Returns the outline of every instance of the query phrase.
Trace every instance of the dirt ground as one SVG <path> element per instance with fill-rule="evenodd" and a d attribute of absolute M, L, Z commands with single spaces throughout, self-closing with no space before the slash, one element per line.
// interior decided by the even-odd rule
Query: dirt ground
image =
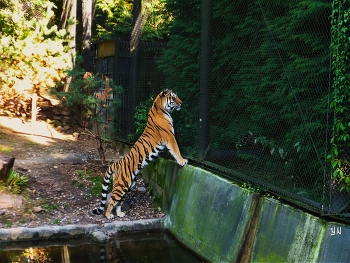
<path fill-rule="evenodd" d="M 63 133 L 58 131 L 50 125 L 43 121 L 39 121 L 34 128 L 30 122 L 24 122 L 17 118 L 11 118 L 0 116 L 0 156 L 15 157 L 14 171 L 31 178 L 28 185 L 20 195 L 22 199 L 22 205 L 12 208 L 0 209 L 0 228 L 6 228 L 23 226 L 28 227 L 47 225 L 56 225 L 102 223 L 111 221 L 102 216 L 96 216 L 91 213 L 93 208 L 98 207 L 100 198 L 99 187 L 93 177 L 102 177 L 107 167 L 101 165 L 96 148 L 95 140 L 85 131 L 73 124 Z M 157 218 L 165 216 L 154 204 L 141 175 L 135 187 L 131 191 L 123 206 L 122 210 L 127 211 L 126 217 L 113 220 L 134 220 L 143 218 Z M 108 145 L 104 145 L 107 163 L 122 158 Z M 2 183 L 0 193 L 9 192 L 9 188 Z"/>

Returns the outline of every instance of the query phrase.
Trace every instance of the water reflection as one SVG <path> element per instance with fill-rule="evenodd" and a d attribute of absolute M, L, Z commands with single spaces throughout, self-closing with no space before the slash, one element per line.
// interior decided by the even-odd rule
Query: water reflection
<path fill-rule="evenodd" d="M 33 244 L 34 243 L 22 243 L 0 244 L 0 262 L 5 263 L 44 263 L 49 262 L 56 263 L 103 263 L 107 262 L 146 263 L 199 263 L 203 261 L 180 245 L 166 232 L 146 233 L 123 234 L 106 244 L 97 244 L 87 240 L 71 240 L 57 243 L 49 242 Z"/>

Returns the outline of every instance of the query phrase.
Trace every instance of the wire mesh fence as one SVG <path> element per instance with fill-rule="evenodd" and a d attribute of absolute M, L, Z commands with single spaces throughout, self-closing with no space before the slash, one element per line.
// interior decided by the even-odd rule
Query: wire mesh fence
<path fill-rule="evenodd" d="M 328 176 L 326 158 L 329 129 L 328 101 L 330 90 L 329 82 L 330 74 L 329 54 L 330 36 L 330 26 L 329 22 L 330 6 L 305 6 L 299 1 L 292 1 L 283 5 L 280 1 L 256 1 L 250 4 L 240 3 L 227 5 L 225 9 L 220 5 L 213 4 L 212 41 L 211 74 L 211 89 L 210 94 L 216 98 L 209 107 L 212 116 L 209 149 L 205 159 L 235 170 L 241 173 L 243 178 L 283 195 L 286 190 L 289 198 L 297 199 L 319 209 L 326 201 L 325 188 Z M 318 24 L 310 22 L 314 18 Z"/>
<path fill-rule="evenodd" d="M 22 0 L 21 1 L 23 11 L 24 9 L 25 14 L 25 18 L 29 20 L 33 18 L 38 19 L 36 20 L 42 19 L 43 15 L 46 10 L 46 8 L 41 5 L 36 5 L 33 3 L 28 1 Z"/>
<path fill-rule="evenodd" d="M 114 98 L 120 99 L 120 104 L 116 110 L 112 106 L 108 106 L 101 119 L 112 121 L 111 115 L 118 116 L 113 120 L 117 123 L 109 124 L 109 133 L 105 136 L 114 138 L 117 137 L 124 140 L 128 140 L 128 136 L 132 136 L 135 131 L 134 121 L 135 109 L 137 105 L 146 100 L 153 94 L 164 87 L 164 75 L 158 70 L 154 60 L 162 48 L 167 45 L 162 43 L 140 42 L 136 60 L 132 60 L 129 41 L 115 40 L 95 44 L 95 52 L 94 64 L 95 72 L 114 80 L 115 84 L 121 86 L 122 90 L 119 94 L 114 94 Z M 113 98 L 109 98 L 108 105 L 112 105 Z M 103 92 L 104 86 L 97 92 Z"/>
<path fill-rule="evenodd" d="M 138 56 L 136 78 L 132 79 L 131 62 L 127 43 L 115 44 L 115 50 L 121 50 L 109 57 L 97 56 L 96 68 L 99 73 L 112 74 L 116 83 L 123 85 L 122 106 L 117 110 L 120 120 L 115 129 L 119 129 L 118 138 L 127 139 L 129 134 L 135 134 L 135 107 L 165 87 L 177 92 L 184 103 L 181 112 L 174 114 L 175 132 L 182 152 L 199 163 L 220 170 L 225 176 L 244 181 L 244 185 L 257 190 L 270 191 L 282 197 L 323 214 L 336 214 L 348 219 L 349 214 L 350 194 L 340 190 L 341 184 L 332 178 L 332 170 L 327 160 L 333 125 L 333 113 L 329 106 L 333 92 L 331 88 L 332 79 L 330 61 L 330 41 L 332 1 L 278 1 L 272 0 L 250 1 L 204 1 L 193 0 L 171 4 L 168 8 L 175 15 L 170 38 L 168 44 L 141 44 Z M 138 85 L 132 86 L 132 81 Z"/>
<path fill-rule="evenodd" d="M 211 69 L 209 93 L 211 98 L 208 105 L 209 134 L 204 157 L 205 161 L 218 164 L 238 173 L 233 174 L 248 182 L 291 199 L 297 200 L 317 209 L 324 209 L 328 201 L 329 170 L 327 167 L 326 158 L 329 129 L 328 103 L 330 92 L 329 80 L 330 76 L 329 51 L 330 39 L 329 35 L 330 29 L 329 17 L 331 5 L 305 6 L 299 1 L 284 3 L 277 1 L 256 1 L 252 3 L 241 3 L 213 3 L 211 29 L 211 52 L 210 65 Z M 314 18 L 318 24 L 310 22 Z"/>

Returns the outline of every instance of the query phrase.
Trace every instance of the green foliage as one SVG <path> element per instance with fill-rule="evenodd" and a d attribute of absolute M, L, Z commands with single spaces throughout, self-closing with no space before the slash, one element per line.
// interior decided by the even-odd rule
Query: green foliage
<path fill-rule="evenodd" d="M 91 192 L 93 196 L 100 196 L 101 194 L 101 186 L 103 182 L 103 176 L 99 175 L 101 174 L 96 174 L 92 171 L 88 170 L 87 171 L 77 170 L 76 172 L 78 175 L 80 179 L 84 179 L 89 181 L 93 183 L 92 184 Z M 113 183 L 111 179 L 110 186 L 108 187 L 111 187 Z M 79 185 L 78 181 L 76 181 L 75 185 Z"/>
<path fill-rule="evenodd" d="M 170 31 L 170 38 L 168 42 L 168 48 L 164 49 L 161 56 L 157 60 L 158 68 L 165 74 L 165 86 L 170 88 L 177 93 L 183 102 L 183 104 L 180 112 L 176 112 L 173 117 L 176 138 L 181 148 L 181 152 L 186 156 L 195 156 L 196 148 L 198 124 L 197 115 L 198 117 L 198 103 L 199 95 L 198 91 L 199 75 L 199 64 L 200 24 L 200 0 L 178 1 L 167 1 L 165 8 L 173 19 Z"/>
<path fill-rule="evenodd" d="M 14 1 L 2 1 L 1 3 L 5 7 L 0 9 L 0 26 L 1 30 L 0 35 L 0 95 L 4 101 L 18 97 L 28 99 L 32 91 L 41 92 L 55 86 L 55 83 L 65 78 L 65 70 L 72 65 L 65 47 L 67 37 L 66 30 L 58 30 L 57 26 L 51 26 L 51 20 L 54 15 L 52 2 L 46 1 L 42 1 L 42 9 L 47 11 L 42 13 L 40 19 L 32 18 L 26 18 L 22 2 L 16 0 Z"/>
<path fill-rule="evenodd" d="M 349 34 L 349 30 L 348 25 L 350 21 L 350 11 L 348 7 L 350 3 L 346 0 L 337 0 L 333 2 L 333 10 L 331 19 L 332 25 L 332 44 L 331 42 L 332 58 L 333 80 L 334 98 L 330 106 L 334 109 L 334 117 L 335 115 L 333 136 L 331 140 L 331 149 L 327 159 L 331 162 L 333 170 L 333 178 L 341 184 L 341 189 L 350 192 L 350 177 L 349 166 L 350 154 L 349 150 L 350 144 L 350 121 L 349 112 L 350 90 L 349 55 L 350 51 Z"/>
<path fill-rule="evenodd" d="M 60 220 L 57 218 L 55 218 L 52 222 L 52 224 L 60 224 Z"/>
<path fill-rule="evenodd" d="M 255 193 L 255 192 L 259 193 L 261 190 L 260 188 L 249 183 L 243 183 L 241 187 L 246 189 L 250 192 Z"/>
<path fill-rule="evenodd" d="M 123 0 L 110 1 L 98 0 L 96 3 L 96 17 L 95 21 L 96 33 L 95 40 L 113 40 L 117 38 L 129 41 L 132 29 L 132 9 L 133 7 L 132 2 Z M 144 25 L 143 24 L 141 39 L 143 40 L 150 41 L 163 40 L 168 38 L 170 23 L 172 18 L 164 7 L 167 0 L 158 0 L 156 1 L 152 1 L 148 3 L 142 2 L 142 16 L 147 18 Z"/>
<path fill-rule="evenodd" d="M 12 169 L 11 168 L 7 182 L 7 184 L 11 192 L 16 193 L 21 193 L 27 185 L 30 179 L 28 176 L 22 175 L 21 175 L 14 170 Z"/>
<path fill-rule="evenodd" d="M 49 203 L 48 201 L 44 200 L 43 204 L 40 206 L 49 214 L 51 214 L 53 210 L 57 210 L 58 209 L 58 205 L 53 203 Z"/>
<path fill-rule="evenodd" d="M 3 152 L 8 153 L 12 151 L 12 148 L 7 147 L 0 145 L 0 152 Z"/>
<path fill-rule="evenodd" d="M 170 39 L 168 43 L 168 47 L 164 50 L 162 55 L 157 61 L 159 68 L 166 76 L 166 86 L 169 87 L 179 95 L 183 100 L 188 102 L 194 99 L 197 100 L 198 96 L 198 83 L 199 79 L 198 75 L 199 69 L 198 61 L 199 51 L 200 20 L 199 5 L 199 0 L 194 0 L 186 1 L 168 1 L 166 5 L 167 10 L 174 18 L 170 33 Z M 196 103 L 192 103 L 191 109 L 196 110 Z"/>
<path fill-rule="evenodd" d="M 135 117 L 134 115 L 135 122 L 136 133 L 131 137 L 135 140 L 140 137 L 144 130 L 146 126 L 148 119 L 148 114 L 152 106 L 154 99 L 152 95 L 148 100 L 145 101 L 140 103 L 136 108 L 135 111 Z"/>
<path fill-rule="evenodd" d="M 296 181 L 310 187 L 317 185 L 321 189 L 324 165 L 322 157 L 325 151 L 325 139 L 321 136 L 327 132 L 327 123 L 326 114 L 327 110 L 329 67 L 329 34 L 330 26 L 328 20 L 331 8 L 329 1 L 269 1 L 269 4 L 258 2 L 252 3 L 236 2 L 230 5 L 226 2 L 227 8 L 223 9 L 224 1 L 219 5 L 214 4 L 215 14 L 215 23 L 228 31 L 215 33 L 213 48 L 214 65 L 213 70 L 214 87 L 219 87 L 212 97 L 212 116 L 222 132 L 219 142 L 221 146 L 228 138 L 234 143 L 249 130 L 267 139 L 263 144 L 272 144 L 279 147 L 269 146 L 270 153 L 273 149 L 285 158 L 276 159 L 274 154 L 264 154 L 264 169 L 269 174 L 280 173 L 287 177 L 292 175 Z M 228 108 L 234 108 L 232 121 L 226 122 L 223 117 Z M 240 21 L 233 29 L 229 18 Z M 280 183 L 290 187 L 287 180 Z M 317 20 L 317 25 L 309 22 Z M 233 10 L 243 10 L 240 12 L 233 12 Z"/>
<path fill-rule="evenodd" d="M 128 39 L 130 38 L 132 18 L 132 3 L 127 1 L 122 0 L 112 1 L 108 1 L 98 0 L 96 3 L 96 35 L 95 40 L 105 40 L 114 39 L 117 37 L 123 39 Z"/>
<path fill-rule="evenodd" d="M 73 69 L 67 71 L 67 76 L 72 78 L 69 86 L 70 88 L 68 92 L 63 92 L 56 89 L 52 89 L 51 92 L 62 99 L 63 103 L 68 107 L 76 107 L 77 105 L 82 106 L 81 108 L 82 114 L 85 120 L 89 120 L 99 118 L 99 114 L 102 109 L 106 109 L 108 106 L 106 101 L 110 96 L 114 96 L 113 100 L 114 106 L 120 102 L 119 99 L 118 94 L 122 92 L 121 86 L 115 85 L 112 79 L 109 79 L 109 85 L 106 84 L 106 79 L 99 75 L 93 75 L 86 77 L 84 77 L 85 72 L 82 66 L 82 61 L 81 57 L 76 57 L 76 63 Z M 103 93 L 96 93 L 96 90 L 103 90 Z M 115 113 L 114 116 L 116 118 Z"/>
<path fill-rule="evenodd" d="M 263 174 L 274 180 L 276 174 L 283 174 L 285 179 L 282 183 L 292 187 L 286 178 L 292 178 L 299 183 L 303 182 L 309 187 L 318 186 L 322 189 L 324 167 L 325 137 L 327 130 L 327 110 L 329 74 L 329 41 L 331 4 L 330 0 L 284 1 L 257 1 L 253 2 L 222 0 L 213 2 L 213 10 L 211 34 L 211 62 L 209 115 L 210 135 L 209 153 L 212 149 L 234 150 L 237 142 L 250 131 L 259 135 L 261 148 L 270 150 L 263 157 L 248 161 L 249 165 L 253 160 L 256 164 L 241 167 L 244 173 Z M 165 6 L 174 18 L 171 29 L 168 47 L 157 61 L 160 69 L 166 75 L 166 85 L 176 91 L 184 102 L 183 110 L 173 118 L 176 122 L 186 129 L 180 133 L 180 145 L 194 154 L 198 140 L 194 135 L 198 133 L 199 70 L 200 44 L 200 1 L 175 1 L 169 0 Z M 242 163 L 247 162 L 247 155 L 242 155 L 245 159 Z M 230 164 L 236 169 L 240 165 Z M 274 149 L 274 154 L 268 153 Z"/>

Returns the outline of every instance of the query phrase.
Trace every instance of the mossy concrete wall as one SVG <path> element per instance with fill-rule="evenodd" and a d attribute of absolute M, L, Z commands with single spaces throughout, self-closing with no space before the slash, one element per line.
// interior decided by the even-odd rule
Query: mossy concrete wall
<path fill-rule="evenodd" d="M 166 216 L 164 223 L 165 227 L 173 233 L 176 238 L 198 254 L 212 262 L 350 262 L 350 226 L 338 223 L 330 222 L 307 213 L 299 209 L 248 191 L 206 170 L 189 165 L 182 168 L 172 161 L 160 159 L 151 164 L 143 173 L 145 178 L 155 191 L 153 192 L 162 203 Z"/>

